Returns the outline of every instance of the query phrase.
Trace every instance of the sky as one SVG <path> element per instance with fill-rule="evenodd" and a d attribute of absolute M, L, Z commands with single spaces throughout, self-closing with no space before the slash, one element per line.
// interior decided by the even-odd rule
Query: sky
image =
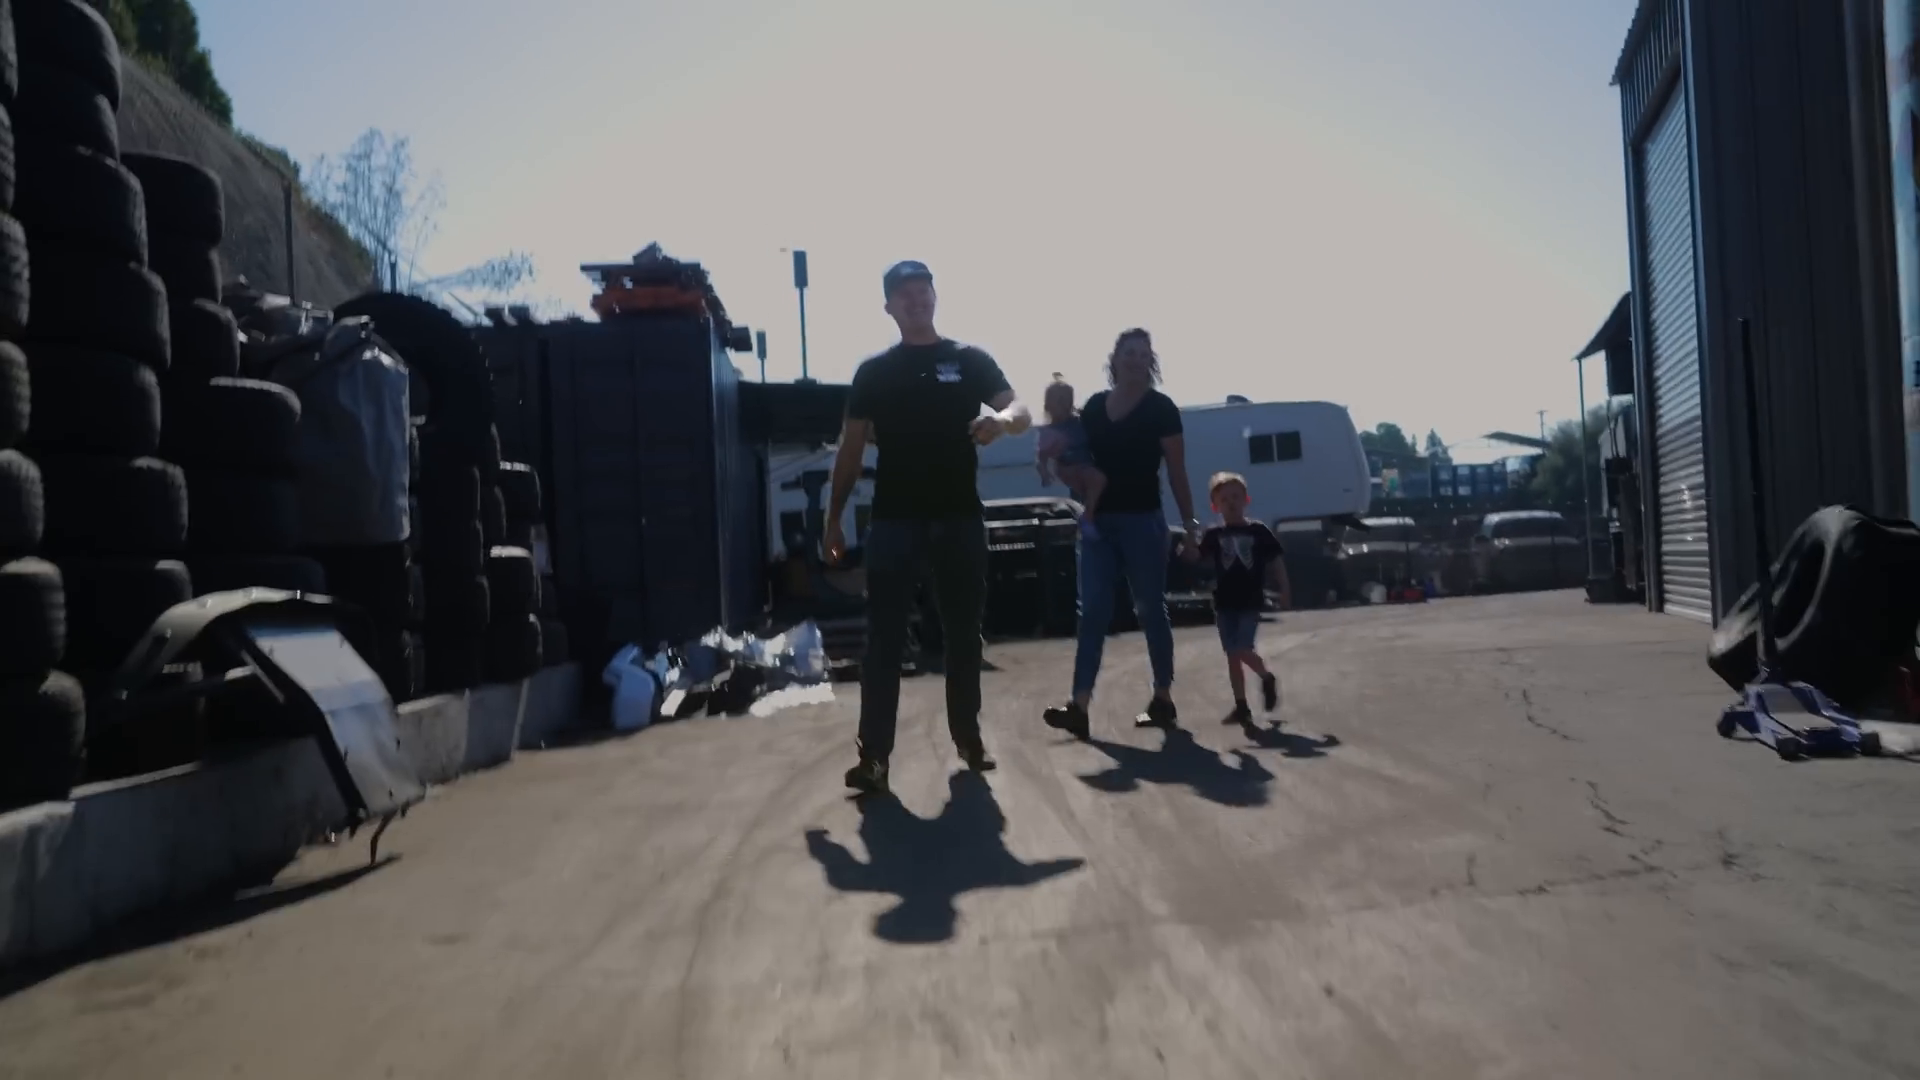
<path fill-rule="evenodd" d="M 807 340 L 810 375 L 836 382 L 897 337 L 882 308 L 881 273 L 895 259 L 922 259 L 935 271 L 942 332 L 993 353 L 1021 393 L 1035 399 L 1054 371 L 1092 393 L 1118 331 L 1138 324 L 1153 331 L 1170 395 L 1185 405 L 1246 397 L 1340 402 L 1362 427 L 1393 421 L 1418 438 L 1432 427 L 1467 461 L 1513 452 L 1474 440 L 1494 429 L 1528 434 L 1579 413 L 1572 358 L 1628 286 L 1619 100 L 1609 81 L 1634 0 L 967 0 L 719 0 L 673 4 L 634 0 L 196 0 L 203 36 L 241 127 L 309 162 L 372 127 L 411 138 L 417 162 L 440 179 L 447 200 L 424 265 L 441 274 L 514 249 L 531 255 L 539 274 L 531 295 L 584 312 L 591 290 L 578 265 L 625 259 L 650 242 L 706 266 L 733 319 L 769 333 L 768 379 L 800 375 L 798 305 L 787 248 L 808 251 Z M 1588 403 L 1604 389 L 1599 363 L 1588 363 Z"/>

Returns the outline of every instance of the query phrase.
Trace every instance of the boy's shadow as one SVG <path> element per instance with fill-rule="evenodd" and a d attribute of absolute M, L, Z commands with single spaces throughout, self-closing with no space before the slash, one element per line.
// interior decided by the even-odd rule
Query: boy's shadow
<path fill-rule="evenodd" d="M 1006 849 L 1003 838 L 1006 820 L 986 780 L 966 770 L 949 776 L 949 801 L 935 819 L 920 819 L 890 795 L 862 799 L 859 833 L 869 855 L 863 864 L 821 828 L 806 831 L 809 852 L 821 865 L 829 885 L 840 891 L 893 894 L 901 902 L 875 919 L 876 936 L 900 944 L 938 943 L 953 938 L 957 922 L 956 900 L 960 894 L 978 889 L 1028 887 L 1084 866 L 1083 858 L 1066 858 L 1025 864 Z"/>
<path fill-rule="evenodd" d="M 1263 726 L 1248 720 L 1237 722 L 1243 734 L 1258 748 L 1280 751 L 1286 758 L 1309 759 L 1327 757 L 1326 751 L 1341 746 L 1340 740 L 1334 735 L 1315 737 L 1291 733 L 1283 730 L 1277 720 Z"/>
<path fill-rule="evenodd" d="M 1157 751 L 1093 738 L 1087 742 L 1113 759 L 1113 768 L 1080 779 L 1090 787 L 1109 793 L 1131 792 L 1143 783 L 1189 786 L 1200 797 L 1224 806 L 1251 807 L 1267 804 L 1267 786 L 1275 777 L 1251 755 L 1239 749 L 1231 752 L 1237 763 L 1228 766 L 1216 751 L 1198 744 L 1191 733 L 1181 728 L 1168 729 L 1162 746 Z"/>

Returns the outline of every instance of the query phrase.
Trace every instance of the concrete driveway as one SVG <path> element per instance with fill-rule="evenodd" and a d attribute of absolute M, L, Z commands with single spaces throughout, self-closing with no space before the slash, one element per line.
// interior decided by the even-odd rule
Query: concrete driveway
<path fill-rule="evenodd" d="M 1265 631 L 1284 678 L 1283 726 L 1248 731 L 1218 723 L 1228 704 L 1210 629 L 1181 632 L 1183 734 L 1132 731 L 1147 676 L 1137 635 L 1112 640 L 1092 745 L 1071 743 L 1037 722 L 1038 707 L 1064 683 L 1071 647 L 1055 642 L 994 648 L 985 723 L 1003 767 L 986 781 L 956 773 L 933 678 L 907 684 L 894 804 L 861 813 L 841 793 L 856 700 L 759 719 L 688 721 L 619 741 L 536 754 L 444 790 L 388 835 L 397 860 L 365 873 L 363 845 L 310 852 L 270 892 L 160 928 L 0 998 L 0 1077 L 305 1078 L 1178 1077 L 1858 1078 L 1920 1075 L 1920 772 L 1900 761 L 1779 762 L 1766 750 L 1719 741 L 1711 724 L 1727 694 L 1704 668 L 1702 627 L 1557 593 L 1296 615 Z"/>

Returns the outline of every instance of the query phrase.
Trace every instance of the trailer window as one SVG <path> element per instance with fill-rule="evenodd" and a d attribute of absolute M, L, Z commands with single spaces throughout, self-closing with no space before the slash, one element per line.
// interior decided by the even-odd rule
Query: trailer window
<path fill-rule="evenodd" d="M 1299 431 L 1252 435 L 1248 437 L 1249 464 L 1264 464 L 1300 460 L 1302 456 L 1302 446 Z"/>

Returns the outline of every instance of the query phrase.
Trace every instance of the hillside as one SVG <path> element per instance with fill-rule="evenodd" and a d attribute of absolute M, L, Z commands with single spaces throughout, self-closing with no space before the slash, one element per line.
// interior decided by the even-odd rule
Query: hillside
<path fill-rule="evenodd" d="M 124 151 L 169 154 L 189 159 L 216 173 L 226 186 L 227 237 L 221 248 L 227 279 L 244 275 L 255 287 L 283 293 L 287 289 L 283 174 L 175 86 L 138 63 L 124 64 L 125 89 L 118 123 Z M 374 276 L 371 262 L 332 220 L 310 208 L 296 195 L 295 266 L 297 298 L 326 308 L 366 291 Z"/>

